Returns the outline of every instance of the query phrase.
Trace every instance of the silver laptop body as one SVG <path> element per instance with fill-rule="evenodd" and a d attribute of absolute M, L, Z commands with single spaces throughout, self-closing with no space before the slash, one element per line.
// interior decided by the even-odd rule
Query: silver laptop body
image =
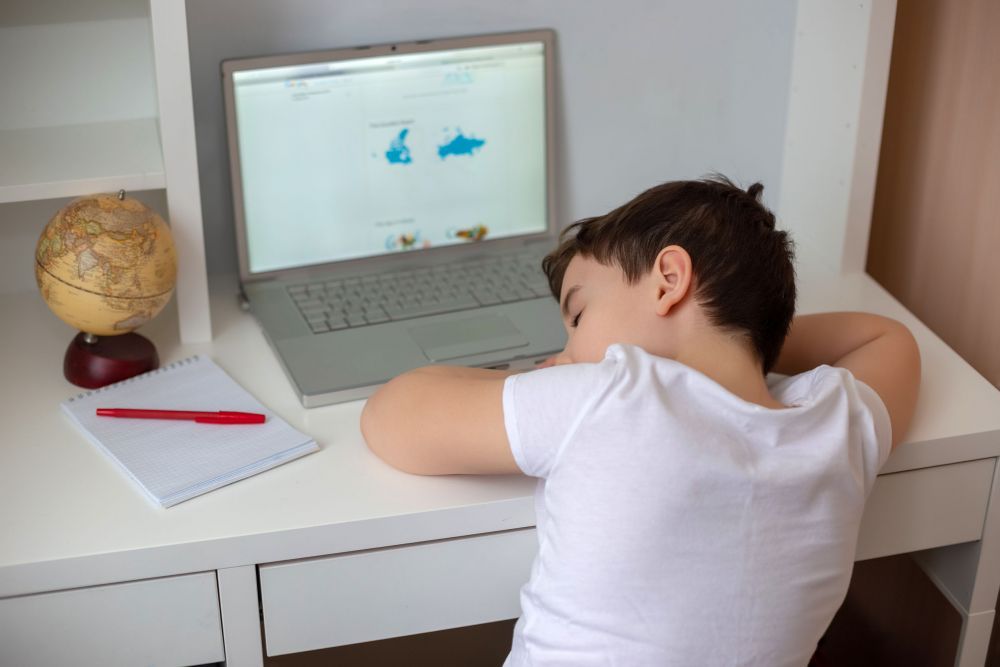
<path fill-rule="evenodd" d="M 304 406 L 311 407 L 363 398 L 394 376 L 413 368 L 434 363 L 510 369 L 530 368 L 564 347 L 566 338 L 556 301 L 550 295 L 539 262 L 556 244 L 558 226 L 554 204 L 554 32 L 538 31 L 434 40 L 224 61 L 222 65 L 232 188 L 242 292 Z"/>

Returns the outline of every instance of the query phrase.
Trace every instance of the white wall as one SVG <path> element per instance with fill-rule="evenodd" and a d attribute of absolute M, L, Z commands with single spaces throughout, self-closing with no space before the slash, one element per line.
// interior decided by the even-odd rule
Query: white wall
<path fill-rule="evenodd" d="M 187 4 L 199 167 L 209 271 L 237 272 L 219 64 L 225 58 L 545 27 L 557 30 L 558 205 L 561 224 L 609 210 L 646 188 L 665 180 L 697 177 L 717 170 L 745 184 L 758 180 L 765 184 L 765 200 L 772 205 L 778 202 L 796 10 L 795 0 L 744 1 L 620 0 L 616 3 L 575 0 L 512 0 L 508 2 L 445 0 L 385 0 L 325 2 L 321 0 L 198 0 Z"/>

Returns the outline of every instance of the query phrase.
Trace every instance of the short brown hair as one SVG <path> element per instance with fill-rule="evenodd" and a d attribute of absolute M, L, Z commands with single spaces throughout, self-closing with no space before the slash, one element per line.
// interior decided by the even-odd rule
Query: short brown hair
<path fill-rule="evenodd" d="M 759 201 L 763 186 L 757 182 L 744 191 L 719 174 L 700 180 L 667 182 L 647 190 L 630 201 L 604 215 L 580 220 L 563 230 L 559 246 L 545 257 L 542 264 L 554 296 L 559 301 L 564 273 L 571 259 L 578 254 L 622 269 L 628 283 L 633 284 L 650 271 L 661 249 L 678 244 L 692 257 L 694 296 L 715 326 L 745 336 L 761 362 L 764 374 L 772 370 L 794 316 L 796 293 L 792 242 L 787 232 L 776 230 L 774 215 Z"/>

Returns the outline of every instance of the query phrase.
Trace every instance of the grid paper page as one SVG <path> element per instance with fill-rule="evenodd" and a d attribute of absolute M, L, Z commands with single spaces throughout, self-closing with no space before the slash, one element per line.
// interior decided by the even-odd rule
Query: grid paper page
<path fill-rule="evenodd" d="M 114 459 L 160 504 L 169 506 L 319 449 L 318 445 L 308 436 L 296 430 L 257 401 L 209 358 L 197 356 L 104 388 L 81 394 L 62 403 L 62 408 L 90 439 Z M 97 417 L 95 412 L 98 407 L 212 411 L 225 410 L 263 413 L 268 417 L 264 424 L 242 425 L 199 424 L 191 421 Z"/>

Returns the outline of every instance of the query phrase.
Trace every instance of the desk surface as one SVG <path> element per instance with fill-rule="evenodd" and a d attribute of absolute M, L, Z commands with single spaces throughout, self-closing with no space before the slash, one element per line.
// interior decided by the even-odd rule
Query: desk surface
<path fill-rule="evenodd" d="M 533 479 L 519 476 L 467 477 L 418 477 L 390 468 L 367 450 L 358 427 L 362 401 L 303 410 L 252 317 L 237 308 L 234 278 L 222 276 L 212 285 L 213 342 L 181 346 L 173 307 L 142 331 L 156 343 L 164 364 L 196 353 L 209 355 L 260 400 L 320 443 L 322 451 L 166 510 L 152 506 L 108 459 L 78 433 L 59 410 L 59 401 L 79 391 L 62 378 L 62 354 L 74 332 L 51 315 L 38 293 L 0 296 L 4 324 L 0 385 L 0 597 L 351 551 L 533 526 Z M 1000 455 L 1000 393 L 865 274 L 835 277 L 821 275 L 800 277 L 800 313 L 828 310 L 865 310 L 895 317 L 910 326 L 921 347 L 924 378 L 914 423 L 905 443 L 892 454 L 884 473 Z"/>

